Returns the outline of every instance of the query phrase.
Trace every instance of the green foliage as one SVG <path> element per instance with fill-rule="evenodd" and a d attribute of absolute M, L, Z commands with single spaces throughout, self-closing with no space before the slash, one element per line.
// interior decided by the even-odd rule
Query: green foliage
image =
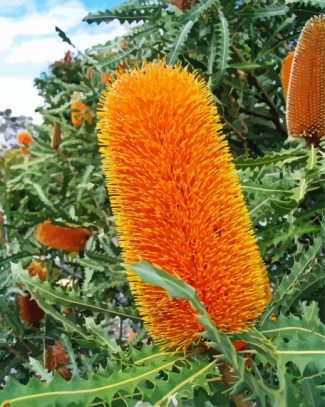
<path fill-rule="evenodd" d="M 172 397 L 179 402 L 183 400 L 191 400 L 194 391 L 199 386 L 211 393 L 206 378 L 217 376 L 218 372 L 215 361 L 208 363 L 203 356 L 187 357 L 175 353 L 161 352 L 158 348 L 145 346 L 140 351 L 134 352 L 131 348 L 126 366 L 121 365 L 120 355 L 115 355 L 114 359 L 109 361 L 106 368 L 95 374 L 89 374 L 85 380 L 79 376 L 74 376 L 72 380 L 68 382 L 56 376 L 47 384 L 32 378 L 27 385 L 18 384 L 14 379 L 10 380 L 6 388 L 2 393 L 2 399 L 8 401 L 11 406 L 27 406 L 31 405 L 40 407 L 49 406 L 64 406 L 91 405 L 92 402 L 100 400 L 109 404 L 119 401 L 118 405 L 135 405 L 138 400 L 149 400 L 160 405 L 167 405 Z M 195 384 L 191 383 L 195 378 Z"/>
<path fill-rule="evenodd" d="M 308 18 L 323 11 L 319 0 L 199 0 L 183 11 L 165 1 L 129 0 L 117 8 L 90 14 L 83 19 L 89 23 L 108 23 L 115 19 L 128 24 L 126 34 L 106 43 L 95 46 L 82 53 L 75 48 L 76 55 L 67 53 L 62 60 L 56 61 L 34 82 L 45 104 L 37 110 L 44 116 L 43 125 L 29 127 L 34 139 L 25 156 L 17 146 L 0 155 L 0 388 L 0 402 L 10 399 L 13 406 L 140 406 L 141 402 L 165 406 L 233 406 L 238 396 L 263 407 L 322 406 L 324 399 L 324 285 L 323 268 L 324 260 L 322 223 L 324 208 L 324 140 L 318 148 L 309 148 L 303 140 L 288 138 L 285 123 L 285 103 L 279 77 L 282 59 L 294 48 L 301 29 Z M 112 213 L 101 168 L 96 136 L 96 110 L 99 97 L 105 86 L 102 75 L 109 74 L 114 79 L 115 71 L 163 57 L 170 64 L 181 63 L 206 81 L 212 92 L 234 160 L 260 249 L 269 273 L 273 297 L 257 325 L 247 332 L 226 335 L 215 327 L 192 287 L 163 271 L 142 262 L 133 268 L 145 282 L 163 287 L 173 297 L 184 297 L 198 312 L 197 316 L 204 328 L 201 344 L 195 345 L 185 354 L 166 351 L 152 345 L 129 291 Z M 75 224 L 88 228 L 92 233 L 83 251 L 72 253 L 43 246 L 35 238 L 35 227 L 46 219 L 60 225 Z M 26 325 L 20 317 L 18 300 L 27 290 L 46 315 L 37 326 Z M 57 342 L 61 343 L 69 361 L 64 367 L 73 378 L 68 382 L 60 376 L 60 364 L 49 372 L 47 361 L 48 348 Z M 74 127 L 71 118 L 71 98 L 77 93 L 93 120 Z M 34 258 L 46 268 L 46 281 L 30 276 L 26 268 Z M 61 141 L 56 149 L 51 147 L 53 127 L 58 123 L 61 131 Z M 236 339 L 248 344 L 237 353 L 232 343 Z M 73 45 L 65 33 L 56 26 L 59 37 L 66 43 Z M 230 367 L 234 377 L 227 381 L 224 376 L 224 366 Z"/>

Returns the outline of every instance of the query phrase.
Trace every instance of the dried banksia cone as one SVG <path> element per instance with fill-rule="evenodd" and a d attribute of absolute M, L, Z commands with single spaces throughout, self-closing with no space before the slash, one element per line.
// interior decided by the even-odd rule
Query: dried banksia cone
<path fill-rule="evenodd" d="M 57 249 L 68 251 L 80 251 L 84 250 L 87 240 L 91 234 L 91 231 L 85 228 L 79 227 L 72 227 L 74 225 L 69 225 L 70 227 L 67 227 L 55 225 L 49 221 L 45 221 L 38 225 L 36 229 L 35 236 L 37 241 L 46 246 Z"/>
<path fill-rule="evenodd" d="M 32 299 L 29 292 L 26 296 L 18 295 L 18 303 L 19 313 L 21 320 L 25 322 L 25 324 L 30 325 L 37 327 L 40 325 L 40 321 L 44 318 L 45 314 L 43 310 L 39 307 L 36 301 Z"/>
<path fill-rule="evenodd" d="M 18 295 L 18 305 L 19 313 L 21 320 L 25 322 L 28 325 L 39 326 L 41 320 L 44 318 L 45 314 L 43 310 L 39 307 L 35 300 L 32 299 L 29 292 L 26 296 Z M 42 265 L 42 263 L 36 260 L 32 260 L 27 269 L 32 277 L 36 275 L 43 281 L 47 280 L 46 279 L 46 274 L 47 274 L 46 270 Z"/>
<path fill-rule="evenodd" d="M 325 133 L 325 15 L 321 15 L 313 18 L 308 21 L 301 32 L 294 55 L 289 84 L 287 102 L 287 122 L 289 134 L 296 137 L 300 136 L 305 137 L 308 142 L 318 144 L 319 140 Z"/>
<path fill-rule="evenodd" d="M 266 270 L 255 242 L 251 223 L 228 147 L 221 130 L 220 118 L 212 100 L 212 96 L 204 81 L 179 66 L 173 67 L 158 62 L 146 65 L 142 68 L 121 73 L 118 79 L 103 93 L 98 114 L 99 139 L 108 189 L 126 265 L 145 260 L 181 278 L 194 287 L 216 325 L 224 331 L 238 331 L 247 328 L 262 312 L 270 297 L 269 284 Z M 128 278 L 138 307 L 148 329 L 155 341 L 167 347 L 187 348 L 203 328 L 195 317 L 195 312 L 184 299 L 171 300 L 163 289 L 144 283 L 132 272 L 128 270 Z"/>
<path fill-rule="evenodd" d="M 62 140 L 61 131 L 61 125 L 59 122 L 55 122 L 55 123 L 52 130 L 51 143 L 51 147 L 54 149 L 58 149 L 58 148 L 60 145 Z"/>
<path fill-rule="evenodd" d="M 54 345 L 47 347 L 46 354 L 46 361 L 45 365 L 48 371 L 56 370 L 64 379 L 68 380 L 71 378 L 71 374 L 65 366 L 70 363 L 69 358 L 63 345 L 57 340 Z"/>
<path fill-rule="evenodd" d="M 287 96 L 287 94 L 289 83 L 291 69 L 294 55 L 294 51 L 292 51 L 282 60 L 281 75 L 280 73 L 282 87 L 285 99 Z"/>

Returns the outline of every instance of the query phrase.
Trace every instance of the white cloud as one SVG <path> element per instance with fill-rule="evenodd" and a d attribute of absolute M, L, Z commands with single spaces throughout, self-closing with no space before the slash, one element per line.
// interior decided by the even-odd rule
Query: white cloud
<path fill-rule="evenodd" d="M 79 1 L 72 1 L 64 5 L 56 6 L 45 12 L 41 13 L 33 12 L 32 14 L 24 15 L 21 17 L 0 17 L 0 36 L 1 40 L 0 45 L 0 51 L 9 49 L 13 44 L 15 40 L 19 40 L 22 36 L 47 35 L 55 33 L 55 26 L 58 26 L 65 31 L 80 23 L 81 19 L 88 13 Z"/>
<path fill-rule="evenodd" d="M 74 49 L 66 43 L 63 43 L 56 35 L 52 38 L 42 38 L 29 40 L 24 42 L 19 46 L 13 47 L 5 59 L 5 62 L 10 63 L 51 63 L 63 57 L 64 52 L 68 50 L 74 51 Z M 103 44 L 119 35 L 125 34 L 126 28 L 119 24 L 112 29 L 106 26 L 108 30 L 106 33 L 96 34 L 86 34 L 80 31 L 69 36 L 71 40 L 76 46 L 76 47 L 82 51 L 89 47 L 98 44 Z"/>
<path fill-rule="evenodd" d="M 0 111 L 8 108 L 12 109 L 14 115 L 21 115 L 32 116 L 38 123 L 42 118 L 33 110 L 44 103 L 33 86 L 36 66 L 40 71 L 46 69 L 50 63 L 60 59 L 68 49 L 75 51 L 68 44 L 63 42 L 55 31 L 55 25 L 65 31 L 76 47 L 82 51 L 94 45 L 103 44 L 117 36 L 125 34 L 127 26 L 121 24 L 116 20 L 109 24 L 91 25 L 81 22 L 82 18 L 89 13 L 80 0 L 44 0 L 42 11 L 38 11 L 35 6 L 35 0 L 0 0 L 0 64 L 1 68 L 0 85 Z M 18 72 L 21 79 L 14 78 L 13 69 L 16 75 Z M 17 14 L 19 10 L 24 10 L 22 15 Z M 11 10 L 16 17 L 10 16 Z"/>
<path fill-rule="evenodd" d="M 0 98 L 0 112 L 8 108 L 12 109 L 13 115 L 17 116 L 21 115 L 30 116 L 34 118 L 36 122 L 40 123 L 41 119 L 40 115 L 36 114 L 34 110 L 38 106 L 43 106 L 43 100 L 38 94 L 37 90 L 33 86 L 33 82 L 30 80 L 20 79 L 8 77 L 0 77 L 0 84 L 1 94 L 6 96 Z"/>

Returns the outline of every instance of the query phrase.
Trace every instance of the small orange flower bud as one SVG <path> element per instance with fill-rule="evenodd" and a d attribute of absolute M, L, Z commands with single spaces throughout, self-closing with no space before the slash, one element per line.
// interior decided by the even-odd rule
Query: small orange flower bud
<path fill-rule="evenodd" d="M 71 106 L 71 120 L 72 124 L 76 127 L 80 127 L 83 123 L 85 121 L 89 123 L 90 125 L 92 122 L 92 117 L 90 113 L 89 114 L 90 107 L 81 102 L 79 99 L 82 98 L 83 94 L 78 92 L 74 92 L 72 96 L 71 103 L 70 108 Z"/>
<path fill-rule="evenodd" d="M 45 281 L 46 279 L 47 271 L 42 265 L 42 263 L 34 259 L 32 261 L 27 268 L 31 277 L 32 276 L 38 275 L 38 276 L 41 281 Z"/>
<path fill-rule="evenodd" d="M 26 148 L 21 148 L 21 153 L 24 155 L 28 155 L 29 154 L 29 150 Z"/>
<path fill-rule="evenodd" d="M 242 349 L 247 346 L 247 343 L 244 341 L 239 340 L 235 340 L 234 342 L 233 340 L 233 345 L 235 349 L 237 352 L 241 350 Z M 247 353 L 247 357 L 245 359 L 245 366 L 246 368 L 250 368 L 251 364 L 251 354 Z"/>
<path fill-rule="evenodd" d="M 113 77 L 108 73 L 103 73 L 101 79 L 103 84 L 106 84 L 106 82 L 111 81 Z"/>
<path fill-rule="evenodd" d="M 47 220 L 37 226 L 35 236 L 37 241 L 46 246 L 57 249 L 69 251 L 83 251 L 87 240 L 91 234 L 91 231 L 85 228 L 79 227 L 66 227 L 55 225 Z"/>
<path fill-rule="evenodd" d="M 28 146 L 30 145 L 32 141 L 32 137 L 30 133 L 26 130 L 24 130 L 17 133 L 17 140 L 18 144 L 22 144 L 26 146 Z"/>

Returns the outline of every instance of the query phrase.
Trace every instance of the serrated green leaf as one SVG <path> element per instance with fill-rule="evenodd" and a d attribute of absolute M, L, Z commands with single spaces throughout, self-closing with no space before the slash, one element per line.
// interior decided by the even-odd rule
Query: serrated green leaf
<path fill-rule="evenodd" d="M 177 36 L 176 37 L 175 41 L 170 50 L 167 56 L 167 60 L 168 64 L 172 65 L 175 63 L 178 56 L 182 47 L 188 36 L 193 26 L 194 22 L 190 20 L 191 21 L 187 21 L 185 25 L 181 28 Z"/>

